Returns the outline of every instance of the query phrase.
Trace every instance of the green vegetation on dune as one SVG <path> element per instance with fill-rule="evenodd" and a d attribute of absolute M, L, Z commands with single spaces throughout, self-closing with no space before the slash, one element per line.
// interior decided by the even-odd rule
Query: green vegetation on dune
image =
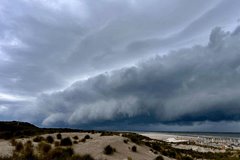
<path fill-rule="evenodd" d="M 10 139 L 16 137 L 31 136 L 41 132 L 43 131 L 39 128 L 29 123 L 23 122 L 11 121 L 13 122 L 0 122 L 0 139 Z"/>
<path fill-rule="evenodd" d="M 51 133 L 64 132 L 78 132 L 83 130 L 64 128 L 40 128 L 32 124 L 25 122 L 20 122 L 16 121 L 6 122 L 2 121 L 4 122 L 0 122 L 0 139 L 4 139 L 21 138 L 28 137 L 38 135 Z"/>
<path fill-rule="evenodd" d="M 23 130 L 40 129 L 32 124 L 26 122 L 12 121 L 11 122 L 5 121 L 7 122 L 3 121 L 1 122 L 0 123 L 0 132 L 8 131 Z"/>

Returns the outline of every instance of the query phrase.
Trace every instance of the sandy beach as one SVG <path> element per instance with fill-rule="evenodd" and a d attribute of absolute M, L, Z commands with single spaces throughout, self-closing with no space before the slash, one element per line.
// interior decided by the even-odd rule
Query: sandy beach
<path fill-rule="evenodd" d="M 225 152 L 227 148 L 228 149 L 240 150 L 240 139 L 235 137 L 233 138 L 226 137 L 212 136 L 198 135 L 200 136 L 194 135 L 180 135 L 172 133 L 170 134 L 163 133 L 149 132 L 138 132 L 138 134 L 149 137 L 150 138 L 167 142 L 172 143 L 172 147 L 178 148 L 181 149 L 189 149 L 200 152 Z M 181 143 L 184 142 L 187 144 L 178 144 Z M 193 142 L 196 145 L 192 145 Z"/>
<path fill-rule="evenodd" d="M 197 138 L 198 137 L 190 136 L 183 136 L 175 134 L 158 133 L 155 132 L 137 132 L 138 134 L 149 137 L 150 138 L 164 141 L 169 142 L 174 142 L 172 143 L 177 142 L 175 143 L 180 142 L 185 142 L 193 140 L 196 140 Z"/>

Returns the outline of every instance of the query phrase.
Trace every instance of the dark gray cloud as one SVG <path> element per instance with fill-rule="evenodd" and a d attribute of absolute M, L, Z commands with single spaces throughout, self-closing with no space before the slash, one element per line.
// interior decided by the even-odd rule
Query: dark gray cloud
<path fill-rule="evenodd" d="M 212 34 L 208 46 L 204 47 L 198 46 L 191 48 L 194 44 L 207 45 L 210 32 L 214 27 L 219 26 L 226 31 L 232 31 L 238 22 L 240 1 L 236 0 L 222 1 L 216 0 L 208 1 L 168 0 L 120 0 L 55 0 L 51 1 L 43 0 L 17 0 L 13 2 L 8 0 L 1 0 L 0 5 L 0 85 L 0 120 L 7 119 L 24 119 L 46 125 L 74 125 L 78 124 L 85 125 L 90 123 L 97 126 L 96 120 L 103 125 L 111 120 L 112 125 L 122 121 L 128 123 L 139 124 L 141 120 L 149 123 L 174 123 L 179 120 L 185 122 L 202 121 L 206 120 L 217 121 L 223 119 L 236 121 L 239 117 L 231 118 L 232 114 L 214 118 L 204 117 L 203 106 L 214 114 L 213 106 L 218 104 L 217 98 L 223 101 L 219 107 L 218 115 L 222 115 L 220 108 L 226 108 L 224 104 L 229 105 L 236 94 L 234 85 L 237 78 L 237 74 L 230 79 L 235 82 L 223 85 L 224 80 L 221 82 L 224 92 L 213 97 L 217 86 L 211 84 L 215 76 L 204 70 L 216 70 L 216 76 L 227 72 L 227 67 L 233 60 L 229 59 L 232 55 L 219 57 L 214 54 L 219 50 L 223 53 L 228 49 L 220 43 L 233 44 L 237 41 L 233 37 L 239 33 L 239 28 L 229 34 L 216 29 Z M 228 61 L 225 67 L 216 64 L 224 59 Z M 189 113 L 200 113 L 195 117 L 189 117 Z M 229 82 L 228 75 L 223 75 L 218 79 L 225 78 Z M 237 106 L 236 101 L 231 102 L 231 106 Z M 211 99 L 199 106 L 207 98 Z M 180 49 L 178 48 L 188 47 L 192 49 Z M 169 50 L 180 50 L 173 53 Z M 210 59 L 215 60 L 212 65 Z M 216 60 L 210 55 L 215 55 Z M 140 64 L 136 64 L 140 61 L 144 61 Z M 66 87 L 73 83 L 72 87 Z M 177 107 L 178 103 L 183 105 Z M 192 73 L 194 69 L 197 73 Z"/>
<path fill-rule="evenodd" d="M 181 46 L 190 44 L 187 40 L 196 38 L 200 34 L 206 38 L 211 28 L 218 26 L 222 26 L 229 25 L 236 22 L 238 10 L 237 5 L 240 1 L 233 0 L 227 3 L 223 1 L 214 1 L 203 3 L 200 1 L 195 2 L 174 0 L 170 2 L 153 0 L 147 2 L 143 1 L 104 1 L 77 1 L 73 0 L 69 1 L 60 0 L 51 2 L 38 0 L 31 1 L 25 0 L 18 0 L 15 2 L 4 0 L 1 3 L 1 26 L 0 30 L 1 44 L 1 56 L 6 61 L 1 61 L 0 67 L 2 90 L 8 93 L 37 95 L 40 92 L 52 91 L 64 87 L 75 80 L 93 75 L 102 72 L 107 71 L 134 63 L 147 57 Z M 151 42 L 144 43 L 149 39 L 160 39 L 160 42 Z M 227 19 L 222 19 L 223 16 L 232 17 Z"/>
<path fill-rule="evenodd" d="M 227 121 L 234 121 L 238 122 L 240 119 L 240 103 L 239 99 L 240 93 L 240 88 L 239 84 L 240 76 L 240 35 L 237 30 L 232 33 L 222 31 L 221 28 L 214 28 L 210 36 L 208 46 L 196 46 L 172 52 L 164 56 L 159 56 L 143 62 L 133 67 L 129 67 L 98 75 L 85 80 L 76 82 L 64 90 L 50 94 L 42 95 L 37 99 L 39 112 L 45 114 L 45 118 L 42 120 L 43 125 L 55 125 L 59 123 L 70 125 L 76 125 L 83 126 L 86 124 L 100 124 L 105 125 L 109 122 L 111 124 L 121 124 L 125 123 L 132 124 L 150 124 L 154 123 L 171 124 L 177 124 L 182 125 L 208 121 L 212 122 Z"/>

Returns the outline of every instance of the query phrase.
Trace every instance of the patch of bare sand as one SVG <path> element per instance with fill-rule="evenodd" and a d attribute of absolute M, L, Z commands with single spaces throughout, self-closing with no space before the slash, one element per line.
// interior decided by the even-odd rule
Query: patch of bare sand
<path fill-rule="evenodd" d="M 12 155 L 13 153 L 14 146 L 13 148 L 11 144 L 9 141 L 5 140 L 0 140 L 0 157 L 8 157 Z"/>
<path fill-rule="evenodd" d="M 74 144 L 73 146 L 75 153 L 80 154 L 89 154 L 91 155 L 96 159 L 119 160 L 123 160 L 128 158 L 129 157 L 130 157 L 134 160 L 153 160 L 156 156 L 155 154 L 151 152 L 149 147 L 145 146 L 140 146 L 133 143 L 129 142 L 127 144 L 123 142 L 124 138 L 125 140 L 126 138 L 119 136 L 100 136 L 100 134 L 79 133 L 62 133 L 63 137 L 69 137 L 78 136 L 80 140 L 81 139 L 86 135 L 90 135 L 91 139 L 87 139 L 86 142 L 79 142 L 78 144 Z M 105 146 L 110 145 L 116 149 L 116 152 L 112 155 L 105 155 L 103 152 Z M 136 147 L 137 145 L 137 152 L 132 152 L 131 148 L 135 145 Z"/>
<path fill-rule="evenodd" d="M 126 144 L 123 142 L 124 138 L 119 136 L 100 136 L 97 138 L 91 139 L 86 143 L 82 143 L 79 145 L 74 145 L 74 150 L 75 148 L 76 153 L 90 154 L 97 159 L 106 159 L 111 160 L 118 159 L 118 160 L 127 159 L 129 156 L 133 159 L 140 159 L 144 160 L 153 159 L 157 156 L 153 154 L 148 147 L 144 146 L 140 146 L 129 142 L 130 143 Z M 108 145 L 110 145 L 116 149 L 116 151 L 113 155 L 109 156 L 103 154 L 104 147 Z M 137 151 L 136 153 L 131 151 L 132 146 L 135 146 L 133 145 L 137 146 Z"/>

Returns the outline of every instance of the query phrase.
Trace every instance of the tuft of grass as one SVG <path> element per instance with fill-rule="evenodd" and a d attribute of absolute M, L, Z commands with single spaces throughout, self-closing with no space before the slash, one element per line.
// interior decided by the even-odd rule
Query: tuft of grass
<path fill-rule="evenodd" d="M 130 157 L 128 157 L 128 160 L 132 160 L 132 158 Z"/>
<path fill-rule="evenodd" d="M 112 155 L 115 151 L 116 153 L 116 149 L 112 147 L 110 146 L 112 145 L 107 145 L 104 149 L 104 154 L 108 155 Z"/>
<path fill-rule="evenodd" d="M 71 146 L 73 144 L 71 139 L 68 137 L 61 139 L 60 145 L 63 146 Z"/>

